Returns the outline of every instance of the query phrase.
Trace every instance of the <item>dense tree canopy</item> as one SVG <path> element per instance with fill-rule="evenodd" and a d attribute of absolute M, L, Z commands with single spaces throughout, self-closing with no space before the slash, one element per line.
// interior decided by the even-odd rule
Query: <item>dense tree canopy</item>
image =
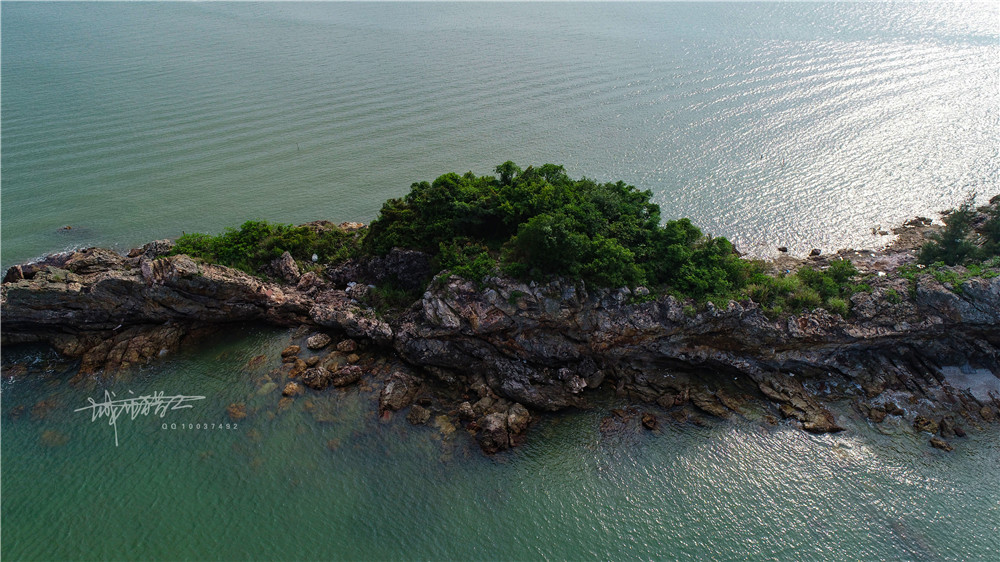
<path fill-rule="evenodd" d="M 986 220 L 977 227 L 974 223 L 978 215 L 974 203 L 974 195 L 966 199 L 958 208 L 951 211 L 944 220 L 946 226 L 938 233 L 930 235 L 931 240 L 921 248 L 919 259 L 924 264 L 942 263 L 951 266 L 986 260 L 1000 256 L 1000 195 L 994 196 L 986 207 L 979 209 L 985 214 Z"/>
<path fill-rule="evenodd" d="M 338 263 L 347 259 L 386 254 L 395 247 L 423 250 L 433 255 L 440 268 L 477 282 L 498 270 L 523 279 L 545 279 L 554 276 L 582 279 L 595 286 L 650 286 L 656 295 L 665 292 L 702 301 L 752 298 L 774 314 L 818 307 L 847 315 L 851 293 L 865 286 L 852 284 L 857 271 L 848 260 L 833 260 L 825 271 L 804 267 L 794 274 L 775 277 L 763 274 L 762 263 L 740 259 L 728 239 L 706 236 L 688 218 L 661 223 L 660 207 L 651 202 L 651 193 L 620 182 L 599 183 L 586 178 L 572 180 L 561 166 L 551 164 L 523 169 L 509 161 L 496 167 L 494 176 L 444 174 L 432 182 L 416 182 L 405 197 L 387 201 L 369 228 L 358 233 L 252 221 L 218 235 L 186 234 L 178 239 L 175 251 L 264 275 L 269 262 L 286 250 L 300 263 Z M 391 283 L 379 289 L 387 306 L 406 307 L 415 297 L 410 293 L 394 295 Z M 996 233 L 1000 219 L 996 212 L 983 230 Z"/>
<path fill-rule="evenodd" d="M 365 249 L 380 255 L 397 246 L 428 251 L 440 257 L 443 266 L 460 268 L 478 260 L 480 272 L 484 263 L 483 254 L 493 256 L 507 273 L 524 278 L 542 278 L 552 275 L 578 277 L 599 285 L 613 286 L 649 284 L 666 285 L 695 296 L 726 292 L 744 285 L 751 272 L 726 239 L 706 236 L 686 218 L 661 225 L 660 207 L 651 201 L 651 193 L 623 183 L 598 183 L 589 179 L 571 180 L 563 167 L 551 164 L 523 169 L 509 161 L 496 167 L 496 176 L 444 174 L 431 183 L 414 183 L 406 197 L 387 201 L 366 236 Z"/>

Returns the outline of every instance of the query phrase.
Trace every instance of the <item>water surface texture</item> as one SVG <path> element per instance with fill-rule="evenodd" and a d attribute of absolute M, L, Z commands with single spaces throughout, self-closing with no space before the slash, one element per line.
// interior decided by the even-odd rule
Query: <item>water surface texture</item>
<path fill-rule="evenodd" d="M 1000 192 L 1000 8 L 994 4 L 231 4 L 227 3 L 53 4 L 2 3 L 2 266 L 66 248 L 100 245 L 123 249 L 186 231 L 216 232 L 254 217 L 284 222 L 371 220 L 384 200 L 448 171 L 488 173 L 500 162 L 564 164 L 571 176 L 624 181 L 653 191 L 667 218 L 685 217 L 761 256 L 784 244 L 800 254 L 810 248 L 871 247 L 886 242 L 869 231 L 953 206 L 973 191 L 983 198 Z M 840 407 L 838 435 L 812 436 L 786 425 L 763 426 L 741 420 L 643 431 L 636 423 L 602 433 L 600 420 L 621 403 L 605 395 L 592 410 L 549 416 L 529 430 L 527 444 L 492 458 L 482 456 L 466 434 L 376 418 L 374 394 L 362 388 L 313 394 L 279 407 L 277 391 L 261 392 L 260 377 L 273 367 L 289 332 L 248 327 L 117 378 L 68 383 L 75 370 L 43 349 L 4 349 L 4 360 L 32 363 L 35 374 L 2 380 L 3 559 L 389 559 L 994 560 L 1000 549 L 1000 436 L 974 430 L 947 455 L 889 421 L 876 428 Z M 77 410 L 107 392 L 123 397 L 161 393 L 204 396 L 189 409 L 119 420 L 116 429 Z M 233 423 L 225 407 L 245 401 L 252 415 Z"/>
<path fill-rule="evenodd" d="M 273 367 L 290 334 L 284 331 L 242 330 L 212 345 L 179 354 L 118 380 L 67 385 L 58 362 L 42 351 L 20 351 L 46 375 L 3 381 L 4 410 L 25 406 L 18 420 L 3 419 L 3 554 L 5 559 L 600 559 L 991 560 L 1000 546 L 1000 496 L 996 476 L 1000 444 L 995 432 L 972 432 L 951 455 L 938 451 L 891 420 L 875 428 L 842 413 L 837 421 L 848 428 L 842 434 L 815 436 L 785 425 L 763 426 L 747 421 L 711 422 L 708 427 L 663 425 L 661 432 L 646 431 L 636 419 L 601 431 L 601 419 L 622 403 L 607 395 L 592 410 L 549 416 L 531 428 L 525 445 L 492 458 L 484 457 L 462 428 L 448 435 L 433 426 L 410 426 L 400 414 L 381 422 L 375 411 L 376 395 L 362 387 L 314 393 L 279 407 L 279 390 L 263 391 L 257 380 Z M 187 409 L 117 420 L 118 441 L 106 417 L 91 422 L 86 397 L 102 402 L 105 390 L 119 398 L 152 394 L 205 396 Z M 250 416 L 234 423 L 226 415 L 227 404 L 245 401 Z M 258 365 L 251 358 L 263 352 L 271 359 Z M 44 415 L 34 405 L 41 399 L 50 405 Z"/>
<path fill-rule="evenodd" d="M 953 206 L 969 193 L 997 194 L 1000 165 L 1000 15 L 995 4 L 397 4 L 4 4 L 2 11 L 3 114 L 3 265 L 67 247 L 100 244 L 124 248 L 187 231 L 219 231 L 253 217 L 297 223 L 320 219 L 369 221 L 386 198 L 404 194 L 412 184 L 450 171 L 488 173 L 500 162 L 565 164 L 571 176 L 626 182 L 653 191 L 667 218 L 689 216 L 708 231 L 730 237 L 745 251 L 765 255 L 781 244 L 801 253 L 811 248 L 871 247 L 885 241 L 869 231 Z"/>

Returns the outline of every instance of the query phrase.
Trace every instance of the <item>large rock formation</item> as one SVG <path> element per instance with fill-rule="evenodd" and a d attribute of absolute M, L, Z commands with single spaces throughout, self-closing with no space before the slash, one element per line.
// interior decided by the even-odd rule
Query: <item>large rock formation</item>
<path fill-rule="evenodd" d="M 327 270 L 334 280 L 310 272 L 300 275 L 285 258 L 280 264 L 284 283 L 266 281 L 229 268 L 203 263 L 182 255 L 166 255 L 170 243 L 155 242 L 124 257 L 108 250 L 92 249 L 51 256 L 40 262 L 10 268 L 2 287 L 3 344 L 44 341 L 68 356 L 81 358 L 81 372 L 120 368 L 140 363 L 178 346 L 191 331 L 233 322 L 257 321 L 289 326 L 303 324 L 348 335 L 391 350 L 425 374 L 479 396 L 479 402 L 455 404 L 457 415 L 477 429 L 483 449 L 501 451 L 526 429 L 529 409 L 550 411 L 583 404 L 588 391 L 609 382 L 620 392 L 668 409 L 691 406 L 718 418 L 743 415 L 742 400 L 754 396 L 810 432 L 840 431 L 836 417 L 824 406 L 823 397 L 852 397 L 863 408 L 864 416 L 877 422 L 902 412 L 886 391 L 906 393 L 914 403 L 931 403 L 920 415 L 992 422 L 1000 401 L 952 388 L 942 373 L 943 365 L 972 366 L 1000 373 L 1000 277 L 968 279 L 955 288 L 922 274 L 913 282 L 892 275 L 873 278 L 871 291 L 853 295 L 850 321 L 820 309 L 772 319 L 753 301 L 708 305 L 700 311 L 668 295 L 649 301 L 645 289 L 592 289 L 577 281 L 557 280 L 543 284 L 488 277 L 482 287 L 456 277 L 435 279 L 416 306 L 389 321 L 352 297 L 364 294 L 350 278 L 408 283 L 426 274 L 426 255 L 398 251 L 385 258 Z M 316 390 L 356 383 L 363 374 L 359 367 L 301 365 L 302 384 Z M 396 374 L 382 390 L 381 410 L 396 410 L 410 405 L 420 381 Z M 871 258 L 902 264 L 901 256 Z M 353 340 L 343 340 L 337 349 L 357 347 Z M 406 263 L 415 264 L 413 275 L 407 275 Z M 948 421 L 947 434 L 956 433 Z"/>
<path fill-rule="evenodd" d="M 396 330 L 395 348 L 410 363 L 445 369 L 460 379 L 464 373 L 482 374 L 495 393 L 533 408 L 555 410 L 578 403 L 582 392 L 610 376 L 640 397 L 650 400 L 688 390 L 698 376 L 722 375 L 750 380 L 764 396 L 782 405 L 782 414 L 800 421 L 806 430 L 821 432 L 839 429 L 832 417 L 803 386 L 803 381 L 849 380 L 868 390 L 907 380 L 920 395 L 935 400 L 956 400 L 941 383 L 940 366 L 974 364 L 996 371 L 1000 354 L 1000 278 L 968 280 L 956 294 L 927 275 L 918 278 L 915 299 L 894 304 L 880 296 L 892 280 L 854 297 L 855 317 L 849 321 L 820 309 L 772 320 L 754 302 L 729 302 L 724 309 L 711 306 L 695 315 L 673 296 L 631 305 L 629 289 L 588 291 L 582 283 L 560 280 L 545 284 L 527 284 L 501 278 L 490 279 L 485 290 L 455 276 L 425 292 L 421 308 Z M 719 416 L 727 409 L 719 402 L 715 412 L 707 402 L 694 402 L 701 409 Z"/>
<path fill-rule="evenodd" d="M 391 328 L 371 311 L 309 272 L 294 285 L 271 283 L 231 268 L 203 263 L 182 255 L 156 255 L 155 250 L 164 244 L 152 243 L 143 251 L 132 251 L 132 257 L 124 257 L 105 249 L 94 248 L 52 256 L 37 264 L 11 267 L 0 293 L 3 344 L 45 341 L 66 355 L 83 359 L 85 371 L 136 364 L 175 347 L 191 330 L 237 322 L 259 321 L 280 325 L 309 324 L 342 330 L 353 336 L 364 336 L 386 344 L 392 337 Z"/>

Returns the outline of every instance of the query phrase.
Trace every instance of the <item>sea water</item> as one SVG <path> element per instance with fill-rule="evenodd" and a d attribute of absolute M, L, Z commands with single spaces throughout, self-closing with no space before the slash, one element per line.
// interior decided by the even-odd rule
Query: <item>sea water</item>
<path fill-rule="evenodd" d="M 885 244 L 872 230 L 954 206 L 974 191 L 982 201 L 1000 191 L 1000 10 L 994 4 L 680 4 L 295 4 L 94 4 L 2 3 L 2 266 L 54 251 L 97 244 L 123 249 L 186 232 L 217 232 L 253 217 L 283 222 L 371 220 L 384 200 L 448 171 L 488 174 L 500 162 L 563 164 L 571 176 L 630 183 L 652 191 L 666 218 L 689 216 L 711 233 L 729 236 L 742 250 L 766 257 L 780 244 L 799 252 Z M 40 348 L 3 348 L 4 362 L 30 362 L 34 375 L 2 378 L 2 553 L 4 558 L 373 559 L 594 558 L 991 560 L 1000 549 L 1000 444 L 996 431 L 973 432 L 948 455 L 892 423 L 875 427 L 838 409 L 845 433 L 815 437 L 792 428 L 734 421 L 642 431 L 636 423 L 602 433 L 600 420 L 621 403 L 604 395 L 593 409 L 545 417 L 530 429 L 526 444 L 492 458 L 482 457 L 464 431 L 376 418 L 374 394 L 361 388 L 323 393 L 279 407 L 276 394 L 259 394 L 259 379 L 289 339 L 289 332 L 248 326 L 114 379 L 68 384 L 75 368 Z M 119 398 L 155 394 L 201 396 L 186 409 L 92 422 L 87 399 L 103 400 L 105 390 Z M 225 408 L 244 401 L 252 415 L 233 422 Z"/>

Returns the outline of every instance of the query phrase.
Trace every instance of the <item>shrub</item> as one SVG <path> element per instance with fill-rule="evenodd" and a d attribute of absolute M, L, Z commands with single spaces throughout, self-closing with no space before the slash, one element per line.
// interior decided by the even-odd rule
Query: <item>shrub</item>
<path fill-rule="evenodd" d="M 957 209 L 953 210 L 944 220 L 946 227 L 940 232 L 929 235 L 932 241 L 924 244 L 920 251 L 918 258 L 920 263 L 929 264 L 940 262 L 953 266 L 964 262 L 976 256 L 978 247 L 968 238 L 972 230 L 972 220 L 975 214 L 973 203 L 975 195 L 971 195 Z"/>
<path fill-rule="evenodd" d="M 299 262 L 310 262 L 313 254 L 325 263 L 341 261 L 356 254 L 358 250 L 358 239 L 352 234 L 334 228 L 320 232 L 307 227 L 284 224 L 273 224 L 266 221 L 247 221 L 238 229 L 229 228 L 221 234 L 214 236 L 199 233 L 185 234 L 178 238 L 172 253 L 188 255 L 242 270 L 255 275 L 266 265 L 287 250 Z"/>
<path fill-rule="evenodd" d="M 858 275 L 858 271 L 851 261 L 847 259 L 831 260 L 826 273 L 839 285 L 843 285 L 849 282 L 854 276 Z"/>
<path fill-rule="evenodd" d="M 783 276 L 779 277 L 773 278 L 774 294 L 778 297 L 785 297 L 799 289 L 801 286 L 800 278 L 796 276 Z"/>
<path fill-rule="evenodd" d="M 449 243 L 440 242 L 439 251 L 439 258 L 441 267 L 450 270 L 454 274 L 481 285 L 484 278 L 495 270 L 497 264 L 496 259 L 491 256 L 487 247 L 464 239 L 456 239 Z"/>
<path fill-rule="evenodd" d="M 987 260 L 1000 256 L 1000 194 L 990 199 L 990 203 L 986 209 L 987 215 L 987 219 L 980 229 L 984 242 L 980 250 L 981 258 Z"/>
<path fill-rule="evenodd" d="M 381 284 L 368 290 L 364 297 L 364 301 L 375 310 L 381 314 L 392 311 L 406 308 L 421 298 L 423 290 L 408 290 L 400 287 L 390 282 Z"/>
<path fill-rule="evenodd" d="M 819 307 L 823 304 L 823 300 L 819 293 L 814 289 L 810 287 L 801 287 L 787 298 L 788 307 L 798 310 L 804 309 L 809 310 Z"/>
<path fill-rule="evenodd" d="M 838 296 L 840 292 L 840 287 L 833 277 L 826 273 L 807 267 L 803 267 L 795 274 L 803 283 L 803 284 L 817 292 L 823 300 Z"/>
<path fill-rule="evenodd" d="M 756 303 L 763 304 L 769 303 L 773 301 L 775 293 L 775 288 L 773 283 L 763 283 L 759 284 L 754 284 L 747 287 L 746 292 L 747 296 Z"/>
<path fill-rule="evenodd" d="M 830 299 L 825 303 L 825 308 L 832 313 L 837 314 L 845 318 L 847 317 L 849 310 L 849 306 L 846 300 L 836 297 Z"/>

